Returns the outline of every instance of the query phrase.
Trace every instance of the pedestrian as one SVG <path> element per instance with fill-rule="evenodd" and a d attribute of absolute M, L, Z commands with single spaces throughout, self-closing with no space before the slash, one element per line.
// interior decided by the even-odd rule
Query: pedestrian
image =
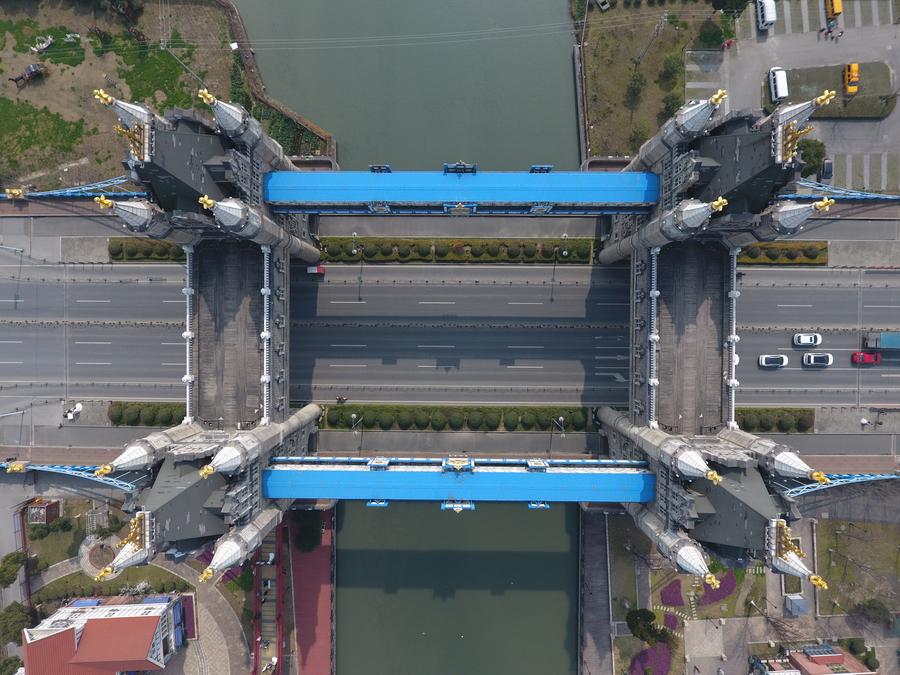
<path fill-rule="evenodd" d="M 827 29 L 824 27 L 823 27 L 818 30 L 818 34 L 820 34 L 826 31 Z"/>
<path fill-rule="evenodd" d="M 844 32 L 845 31 L 840 31 L 837 35 L 836 37 L 838 38 L 842 36 Z"/>
<path fill-rule="evenodd" d="M 832 33 L 830 37 L 830 39 L 834 40 L 836 36 Z"/>
<path fill-rule="evenodd" d="M 260 643 L 262 639 L 260 635 L 259 637 L 256 638 L 256 642 L 259 643 Z"/>

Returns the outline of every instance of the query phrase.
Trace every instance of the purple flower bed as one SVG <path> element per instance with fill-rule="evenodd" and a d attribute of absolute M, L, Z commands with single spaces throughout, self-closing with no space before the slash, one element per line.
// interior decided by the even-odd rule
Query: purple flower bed
<path fill-rule="evenodd" d="M 653 675 L 668 675 L 671 665 L 671 654 L 667 645 L 660 642 L 655 648 L 651 647 L 639 653 L 632 661 L 629 668 L 629 675 L 643 675 L 645 669 L 649 667 L 653 669 Z"/>
<path fill-rule="evenodd" d="M 668 629 L 674 631 L 677 629 L 678 623 L 677 617 L 675 615 L 666 613 L 664 616 L 664 626 Z M 653 674 L 655 675 L 655 670 Z"/>
<path fill-rule="evenodd" d="M 684 606 L 684 603 L 681 592 L 681 579 L 676 579 L 661 590 L 661 600 L 662 604 L 671 607 L 679 607 Z"/>
<path fill-rule="evenodd" d="M 732 594 L 736 588 L 736 581 L 733 569 L 729 569 L 727 574 L 720 579 L 720 587 L 717 589 L 713 589 L 704 581 L 704 595 L 697 600 L 698 605 L 702 606 L 723 600 Z"/>

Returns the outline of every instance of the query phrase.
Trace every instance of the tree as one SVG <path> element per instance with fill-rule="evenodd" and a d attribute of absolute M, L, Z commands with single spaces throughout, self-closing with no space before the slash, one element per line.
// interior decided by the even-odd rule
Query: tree
<path fill-rule="evenodd" d="M 801 177 L 806 177 L 816 174 L 820 168 L 826 155 L 826 147 L 823 142 L 816 140 L 807 138 L 803 138 L 797 144 L 797 149 L 806 165 L 801 172 Z"/>
<path fill-rule="evenodd" d="M 741 12 L 746 7 L 747 3 L 743 0 L 712 0 L 712 7 L 717 10 L 723 10 L 735 12 Z"/>
<path fill-rule="evenodd" d="M 672 649 L 676 648 L 678 644 L 678 639 L 672 631 L 655 623 L 655 615 L 653 611 L 646 609 L 631 609 L 626 616 L 626 623 L 633 635 L 654 647 L 658 642 L 662 642 Z"/>
<path fill-rule="evenodd" d="M 636 72 L 632 74 L 626 89 L 626 100 L 634 101 L 639 97 L 646 85 L 646 78 L 641 72 Z"/>
<path fill-rule="evenodd" d="M 24 667 L 23 661 L 17 657 L 10 657 L 0 660 L 0 675 L 14 675 L 20 668 Z"/>
<path fill-rule="evenodd" d="M 650 135 L 650 128 L 646 121 L 642 120 L 636 120 L 632 126 L 632 131 L 629 140 L 629 144 L 633 152 L 637 152 Z"/>
<path fill-rule="evenodd" d="M 677 53 L 673 53 L 665 57 L 661 73 L 661 77 L 664 79 L 673 79 L 681 73 L 683 68 L 683 56 Z"/>
<path fill-rule="evenodd" d="M 22 637 L 21 633 L 23 629 L 31 627 L 32 623 L 31 617 L 28 608 L 24 605 L 15 601 L 6 606 L 6 607 L 0 615 L 0 643 L 4 643 L 12 642 L 20 646 L 22 645 Z"/>
<path fill-rule="evenodd" d="M 19 570 L 25 563 L 27 559 L 24 551 L 14 551 L 4 556 L 0 565 L 0 588 L 9 588 L 17 579 Z"/>
<path fill-rule="evenodd" d="M 662 102 L 663 106 L 662 111 L 666 117 L 672 117 L 684 103 L 684 97 L 679 91 L 673 90 L 664 97 Z"/>

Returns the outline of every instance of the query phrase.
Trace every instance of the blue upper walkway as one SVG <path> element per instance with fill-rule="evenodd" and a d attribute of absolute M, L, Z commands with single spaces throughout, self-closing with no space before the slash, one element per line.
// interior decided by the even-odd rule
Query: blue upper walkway
<path fill-rule="evenodd" d="M 299 458 L 273 458 L 273 465 L 263 472 L 263 493 L 272 499 L 341 499 L 381 501 L 394 500 L 415 500 L 457 502 L 486 501 L 648 503 L 655 500 L 655 474 L 647 468 L 645 463 L 608 460 L 574 460 L 438 458 L 384 458 L 303 457 Z"/>
<path fill-rule="evenodd" d="M 659 176 L 651 173 L 593 172 L 480 172 L 476 173 L 404 172 L 383 173 L 363 172 L 316 172 L 293 171 L 268 173 L 264 179 L 264 200 L 276 211 L 354 214 L 380 213 L 432 214 L 436 213 L 539 214 L 586 214 L 643 212 L 650 210 L 659 199 Z"/>

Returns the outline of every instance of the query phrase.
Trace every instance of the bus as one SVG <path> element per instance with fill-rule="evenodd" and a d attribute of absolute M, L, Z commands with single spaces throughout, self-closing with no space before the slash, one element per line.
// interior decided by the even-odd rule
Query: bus
<path fill-rule="evenodd" d="M 825 0 L 826 13 L 829 20 L 837 18 L 842 12 L 842 0 Z"/>

